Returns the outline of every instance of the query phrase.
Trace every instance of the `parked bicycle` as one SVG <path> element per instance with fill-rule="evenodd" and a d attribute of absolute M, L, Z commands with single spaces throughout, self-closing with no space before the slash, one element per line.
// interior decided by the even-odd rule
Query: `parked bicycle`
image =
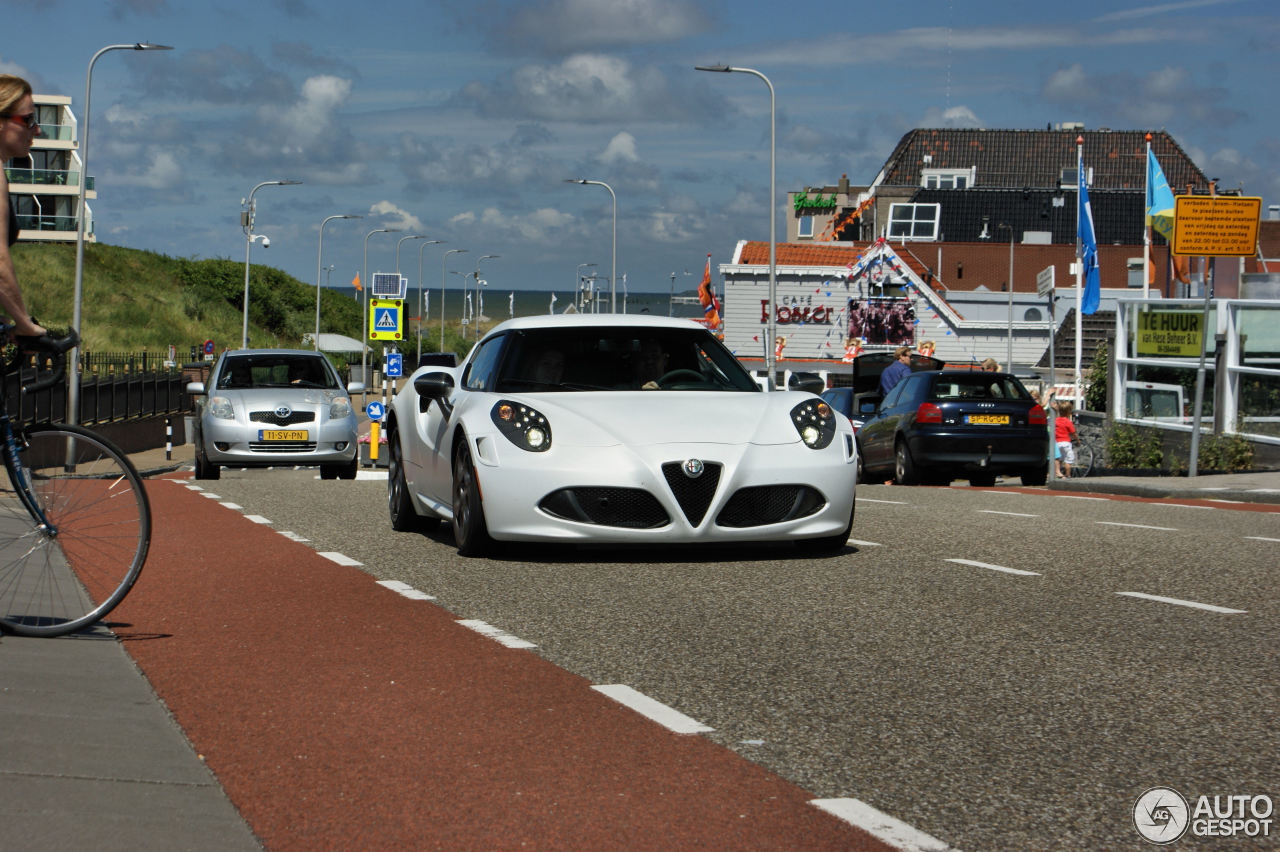
<path fill-rule="evenodd" d="M 1077 478 L 1089 476 L 1093 468 L 1095 460 L 1095 451 L 1090 441 L 1077 432 L 1077 440 L 1074 445 L 1075 461 L 1071 468 L 1071 478 Z"/>
<path fill-rule="evenodd" d="M 151 523 L 149 502 L 141 479 L 129 459 L 111 442 L 83 427 L 49 423 L 26 426 L 9 416 L 5 382 L 0 382 L 0 440 L 8 487 L 0 480 L 0 629 L 26 636 L 56 636 L 71 633 L 99 621 L 124 599 L 141 573 L 149 547 Z M 4 376 L 16 373 L 23 396 L 54 386 L 64 378 L 66 352 L 79 342 L 74 333 L 64 338 L 18 338 L 13 354 L 2 360 Z M 37 365 L 47 364 L 47 371 L 37 371 L 29 383 L 26 352 L 37 353 Z M 0 336 L 7 337 L 9 329 L 0 324 Z"/>

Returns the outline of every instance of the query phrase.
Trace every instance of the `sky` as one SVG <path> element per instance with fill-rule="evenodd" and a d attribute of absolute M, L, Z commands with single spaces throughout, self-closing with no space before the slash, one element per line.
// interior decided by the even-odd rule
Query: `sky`
<path fill-rule="evenodd" d="M 1028 3 L 1023 0 L 911 0 L 901 3 L 848 2 L 748 3 L 725 0 L 258 0 L 2 0 L 6 39 L 0 50 L 0 71 L 29 78 L 38 93 L 69 95 L 81 122 L 88 60 L 103 46 L 143 41 L 173 46 L 174 51 L 110 51 L 94 64 L 87 160 L 99 195 L 93 206 L 98 241 L 183 257 L 244 259 L 241 201 L 264 180 L 302 180 L 303 184 L 258 189 L 256 230 L 272 241 L 251 256 L 313 284 L 322 265 L 321 281 L 347 285 L 368 259 L 368 272 L 400 270 L 417 287 L 437 288 L 446 269 L 466 275 L 487 254 L 480 277 L 492 288 L 572 291 L 580 263 L 607 277 L 611 266 L 612 200 L 606 187 L 565 183 L 571 177 L 605 182 L 617 194 L 617 290 L 660 292 L 696 288 L 706 261 L 728 263 L 739 240 L 769 239 L 769 91 L 753 75 L 698 73 L 693 66 L 727 64 L 765 73 L 776 92 L 776 196 L 848 178 L 867 185 L 904 133 L 916 127 L 1040 128 L 1072 120 L 1091 128 L 1167 130 L 1219 185 L 1280 204 L 1280 113 L 1268 91 L 1280 77 L 1280 9 L 1274 0 L 1077 0 L 1071 3 Z M 321 222 L 340 213 L 364 217 L 327 223 L 319 264 Z"/>

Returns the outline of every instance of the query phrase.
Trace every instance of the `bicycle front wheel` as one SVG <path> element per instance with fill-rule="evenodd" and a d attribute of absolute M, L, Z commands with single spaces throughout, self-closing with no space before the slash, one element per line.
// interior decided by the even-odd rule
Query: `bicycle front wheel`
<path fill-rule="evenodd" d="M 129 459 L 111 443 L 84 428 L 65 425 L 36 426 L 18 437 L 18 469 L 9 471 L 11 483 L 0 491 L 0 627 L 23 636 L 56 636 L 73 632 L 103 618 L 126 596 L 140 574 L 147 555 L 151 529 L 150 506 L 142 481 Z"/>
<path fill-rule="evenodd" d="M 1072 465 L 1071 474 L 1072 478 L 1086 477 L 1090 475 L 1094 464 L 1094 452 L 1091 445 L 1085 442 L 1081 442 L 1076 445 L 1075 450 L 1076 462 Z"/>

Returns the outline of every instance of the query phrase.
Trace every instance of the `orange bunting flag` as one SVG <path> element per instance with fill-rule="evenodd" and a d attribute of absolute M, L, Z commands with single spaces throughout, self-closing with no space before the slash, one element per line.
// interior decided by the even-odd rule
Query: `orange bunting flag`
<path fill-rule="evenodd" d="M 352 282 L 352 286 L 354 287 L 357 292 L 362 292 L 363 288 L 360 279 L 359 273 L 357 272 Z"/>
<path fill-rule="evenodd" d="M 721 325 L 721 319 L 719 313 L 719 305 L 711 285 L 710 259 L 712 255 L 708 254 L 703 278 L 698 289 L 699 300 L 704 309 L 704 320 L 708 328 L 715 329 Z"/>

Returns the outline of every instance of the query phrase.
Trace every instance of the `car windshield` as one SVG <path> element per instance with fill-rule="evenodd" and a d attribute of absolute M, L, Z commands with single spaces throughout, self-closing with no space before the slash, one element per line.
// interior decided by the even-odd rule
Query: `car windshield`
<path fill-rule="evenodd" d="M 760 389 L 748 373 L 718 340 L 702 329 L 621 326 L 617 327 L 524 329 L 514 333 L 505 351 L 495 388 L 500 392 L 544 392 L 620 390 L 689 390 L 755 392 Z"/>
<path fill-rule="evenodd" d="M 952 374 L 941 375 L 936 378 L 933 391 L 933 398 L 940 401 L 972 399 L 1017 400 L 1030 401 L 1030 396 L 1017 379 L 1010 375 L 975 372 L 971 374 L 958 375 Z"/>
<path fill-rule="evenodd" d="M 218 389 L 243 390 L 262 388 L 284 388 L 291 387 L 333 390 L 339 388 L 331 370 L 327 369 L 322 357 L 302 355 L 274 354 L 228 356 L 217 382 Z"/>

